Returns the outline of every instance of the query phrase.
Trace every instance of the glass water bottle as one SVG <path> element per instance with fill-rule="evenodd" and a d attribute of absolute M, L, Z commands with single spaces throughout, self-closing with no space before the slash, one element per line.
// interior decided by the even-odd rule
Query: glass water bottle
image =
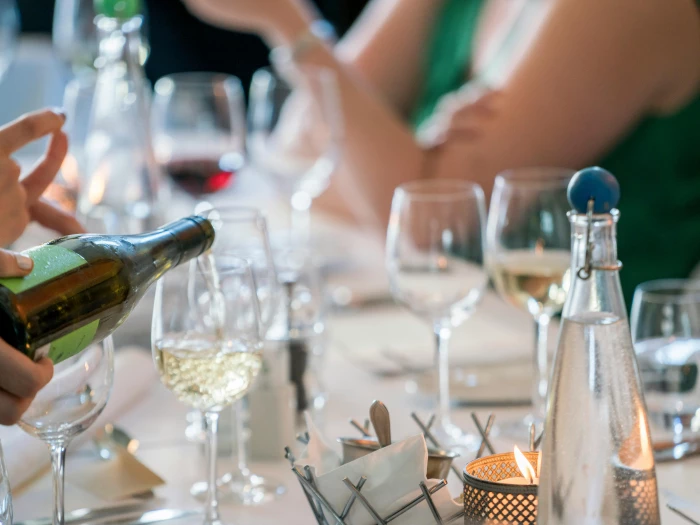
<path fill-rule="evenodd" d="M 616 227 L 620 214 L 614 207 L 619 196 L 617 181 L 608 173 L 598 168 L 580 171 L 571 182 L 568 195 L 575 210 L 569 213 L 572 230 L 572 285 L 564 307 L 554 370 L 549 392 L 539 492 L 538 525 L 656 525 L 660 524 L 654 459 L 646 410 L 619 277 L 620 264 L 617 258 Z"/>
<path fill-rule="evenodd" d="M 79 197 L 78 210 L 89 229 L 104 229 L 109 234 L 133 234 L 151 230 L 160 224 L 159 205 L 162 178 L 155 159 L 151 142 L 149 117 L 150 105 L 150 92 L 140 60 L 142 46 L 140 4 L 138 0 L 99 0 L 94 3 L 98 14 L 95 21 L 99 35 L 99 56 L 96 63 L 98 70 L 89 128 L 85 143 L 85 169 Z"/>

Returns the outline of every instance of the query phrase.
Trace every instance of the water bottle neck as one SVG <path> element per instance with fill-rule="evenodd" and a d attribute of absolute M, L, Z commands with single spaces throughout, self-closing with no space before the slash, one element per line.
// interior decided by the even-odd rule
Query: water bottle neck
<path fill-rule="evenodd" d="M 98 16 L 95 21 L 99 37 L 99 55 L 97 67 L 102 68 L 109 65 L 123 64 L 129 72 L 141 71 L 140 52 L 142 44 L 141 30 L 143 25 L 143 17 L 139 15 L 131 18 L 123 19 L 112 18 L 104 16 Z"/>
<path fill-rule="evenodd" d="M 617 254 L 616 227 L 620 214 L 616 209 L 611 214 L 589 215 L 569 213 L 572 230 L 572 246 L 571 287 L 564 309 L 564 316 L 568 317 L 587 312 L 598 312 L 608 314 L 615 317 L 626 318 L 626 310 L 620 284 Z"/>

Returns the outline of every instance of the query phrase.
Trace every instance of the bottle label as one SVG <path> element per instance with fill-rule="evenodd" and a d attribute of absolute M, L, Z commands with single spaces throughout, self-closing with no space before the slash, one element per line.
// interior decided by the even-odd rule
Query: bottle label
<path fill-rule="evenodd" d="M 22 252 L 34 261 L 34 267 L 31 273 L 24 277 L 0 278 L 0 284 L 16 294 L 20 293 L 55 277 L 63 273 L 81 266 L 87 262 L 82 256 L 64 247 L 55 245 L 44 245 Z M 99 320 L 96 320 L 52 342 L 48 345 L 37 350 L 34 359 L 44 356 L 48 356 L 56 364 L 75 355 L 88 346 L 93 340 L 99 325 Z"/>

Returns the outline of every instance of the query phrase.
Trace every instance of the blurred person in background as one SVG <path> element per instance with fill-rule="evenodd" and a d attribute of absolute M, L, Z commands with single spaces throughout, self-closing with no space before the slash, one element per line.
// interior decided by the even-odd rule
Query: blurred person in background
<path fill-rule="evenodd" d="M 270 47 L 286 46 L 295 65 L 320 65 L 332 69 L 338 77 L 345 128 L 343 164 L 326 195 L 319 200 L 327 207 L 384 230 L 388 218 L 393 190 L 398 184 L 422 177 L 466 178 L 480 183 L 489 195 L 496 175 L 505 169 L 532 166 L 557 166 L 577 169 L 597 163 L 615 174 L 621 183 L 623 216 L 618 229 L 620 258 L 626 263 L 621 282 L 628 302 L 637 283 L 661 277 L 686 277 L 700 260 L 700 98 L 700 0 L 404 0 L 373 0 L 346 36 L 333 46 L 319 31 L 318 12 L 305 0 L 183 0 L 194 14 L 219 27 L 253 32 L 263 37 Z"/>
<path fill-rule="evenodd" d="M 67 152 L 67 138 L 61 129 L 65 121 L 65 114 L 52 110 L 42 110 L 23 116 L 0 129 L 0 247 L 9 245 L 19 237 L 32 220 L 63 235 L 84 232 L 82 228 L 73 216 L 56 207 L 40 196 L 56 175 Z M 39 390 L 51 380 L 53 373 L 53 365 L 47 357 L 35 362 L 0 339 L 0 425 L 16 424 Z M 11 157 L 13 153 L 27 144 L 43 137 L 51 137 L 46 152 L 25 177 L 20 179 L 21 169 Z M 0 248 L 0 278 L 26 276 L 33 268 L 32 260 L 24 255 Z"/>

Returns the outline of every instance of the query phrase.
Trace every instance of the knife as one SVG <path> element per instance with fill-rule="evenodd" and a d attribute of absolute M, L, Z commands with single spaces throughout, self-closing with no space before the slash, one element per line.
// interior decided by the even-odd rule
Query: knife
<path fill-rule="evenodd" d="M 127 525 L 141 525 L 177 519 L 201 514 L 200 510 L 161 509 L 139 510 L 144 504 L 135 504 L 91 509 L 80 509 L 66 514 L 65 523 L 76 525 L 105 525 L 117 522 Z M 38 518 L 17 523 L 14 525 L 52 525 L 52 518 Z"/>

